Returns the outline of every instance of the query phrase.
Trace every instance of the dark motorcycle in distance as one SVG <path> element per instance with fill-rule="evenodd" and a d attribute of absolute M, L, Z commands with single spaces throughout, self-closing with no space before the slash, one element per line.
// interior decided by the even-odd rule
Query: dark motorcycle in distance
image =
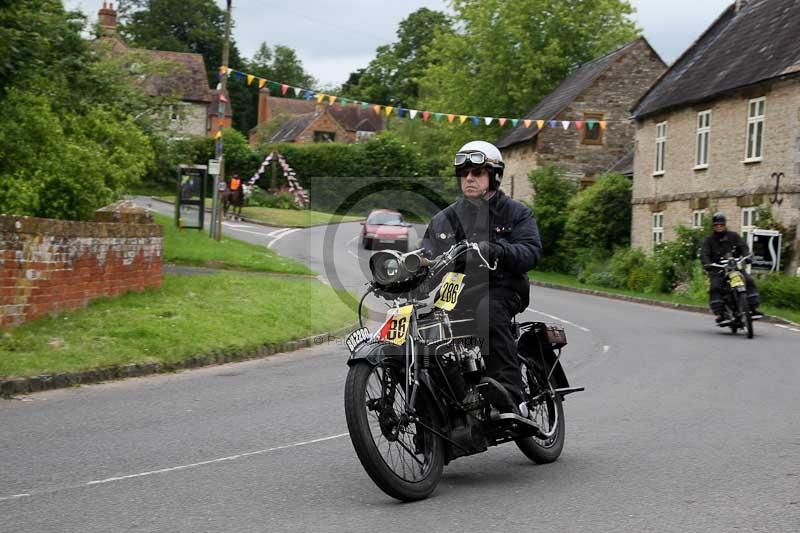
<path fill-rule="evenodd" d="M 476 244 L 462 241 L 437 258 L 428 261 L 420 250 L 403 254 L 396 251 L 380 251 L 369 259 L 373 279 L 359 306 L 359 317 L 365 297 L 371 292 L 393 303 L 385 321 L 374 334 L 362 326 L 345 340 L 351 353 L 344 395 L 346 420 L 352 444 L 363 467 L 377 486 L 390 496 L 406 502 L 428 497 L 439 483 L 444 466 L 456 458 L 486 451 L 488 447 L 513 441 L 527 457 L 538 464 L 554 462 L 561 454 L 565 438 L 564 396 L 584 389 L 570 386 L 559 360 L 567 339 L 562 327 L 538 322 L 515 323 L 525 402 L 516 413 L 501 412 L 497 407 L 497 382 L 487 377 L 483 354 L 474 336 L 474 319 L 451 319 L 450 313 L 457 306 L 465 275 L 447 271 L 456 259 L 467 253 L 476 253 L 485 268 L 493 268 L 481 255 Z M 423 303 L 438 286 L 437 297 L 433 305 Z"/>
<path fill-rule="evenodd" d="M 739 329 L 745 329 L 748 339 L 752 339 L 754 335 L 753 323 L 754 319 L 749 304 L 744 273 L 747 264 L 751 256 L 747 256 L 738 258 L 732 257 L 721 258 L 718 263 L 713 263 L 706 265 L 707 270 L 720 272 L 725 278 L 723 298 L 727 315 L 731 317 L 730 321 L 719 323 L 719 327 L 729 327 L 732 333 L 736 334 Z"/>

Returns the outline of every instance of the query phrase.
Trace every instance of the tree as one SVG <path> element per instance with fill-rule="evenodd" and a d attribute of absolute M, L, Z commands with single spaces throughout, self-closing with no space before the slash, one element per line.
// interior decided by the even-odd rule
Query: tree
<path fill-rule="evenodd" d="M 419 97 L 419 81 L 434 57 L 429 54 L 429 48 L 437 34 L 451 32 L 451 23 L 449 17 L 443 13 L 425 8 L 420 8 L 401 21 L 397 33 L 398 41 L 390 45 L 383 45 L 377 48 L 375 57 L 367 67 L 352 73 L 341 89 L 342 94 L 353 98 L 386 105 L 413 106 Z"/>
<path fill-rule="evenodd" d="M 541 265 L 546 269 L 563 270 L 568 259 L 565 255 L 561 242 L 568 216 L 567 207 L 570 199 L 576 194 L 578 187 L 574 181 L 565 177 L 562 170 L 554 166 L 550 166 L 530 172 L 529 178 L 536 194 L 531 206 L 536 217 L 543 249 L 543 259 Z"/>
<path fill-rule="evenodd" d="M 604 174 L 599 177 L 594 184 L 575 195 L 569 201 L 567 207 L 568 214 L 564 229 L 563 245 L 579 264 L 591 257 L 608 257 L 616 246 L 628 246 L 630 242 L 632 185 L 630 179 L 618 174 Z"/>
<path fill-rule="evenodd" d="M 452 4 L 455 13 L 456 31 L 437 33 L 428 53 L 438 61 L 430 63 L 420 83 L 422 100 L 419 106 L 429 109 L 452 110 L 467 114 L 497 116 L 521 116 L 550 91 L 575 67 L 612 50 L 636 37 L 639 30 L 627 16 L 634 12 L 628 0 L 519 0 L 511 3 L 501 0 L 454 0 Z"/>

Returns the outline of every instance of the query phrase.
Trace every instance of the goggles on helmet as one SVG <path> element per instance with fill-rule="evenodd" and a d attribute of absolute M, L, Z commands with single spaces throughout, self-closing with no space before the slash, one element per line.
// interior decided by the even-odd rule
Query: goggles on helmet
<path fill-rule="evenodd" d="M 457 169 L 466 165 L 479 166 L 489 163 L 498 163 L 497 161 L 487 157 L 484 153 L 476 151 L 477 152 L 456 152 L 454 164 Z"/>

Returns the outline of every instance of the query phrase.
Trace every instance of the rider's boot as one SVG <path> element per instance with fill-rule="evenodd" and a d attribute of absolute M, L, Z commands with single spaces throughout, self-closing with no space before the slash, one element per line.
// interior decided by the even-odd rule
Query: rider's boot
<path fill-rule="evenodd" d="M 716 318 L 716 322 L 719 326 L 723 326 L 728 325 L 731 321 L 731 319 L 725 311 L 720 311 L 722 312 L 718 312 Z"/>
<path fill-rule="evenodd" d="M 483 396 L 496 408 L 502 413 L 510 413 L 526 417 L 528 416 L 528 409 L 524 402 L 518 404 L 508 389 L 491 377 L 482 377 L 478 389 Z"/>

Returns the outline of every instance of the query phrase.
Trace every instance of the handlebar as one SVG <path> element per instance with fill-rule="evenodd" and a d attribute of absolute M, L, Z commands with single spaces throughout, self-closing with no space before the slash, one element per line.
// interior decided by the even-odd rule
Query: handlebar
<path fill-rule="evenodd" d="M 719 269 L 724 269 L 730 266 L 730 261 L 734 262 L 738 268 L 742 268 L 741 264 L 751 258 L 753 254 L 748 254 L 748 255 L 741 257 L 736 258 L 732 257 L 725 260 L 725 263 L 710 263 L 703 266 L 707 267 L 705 268 L 712 267 Z"/>

